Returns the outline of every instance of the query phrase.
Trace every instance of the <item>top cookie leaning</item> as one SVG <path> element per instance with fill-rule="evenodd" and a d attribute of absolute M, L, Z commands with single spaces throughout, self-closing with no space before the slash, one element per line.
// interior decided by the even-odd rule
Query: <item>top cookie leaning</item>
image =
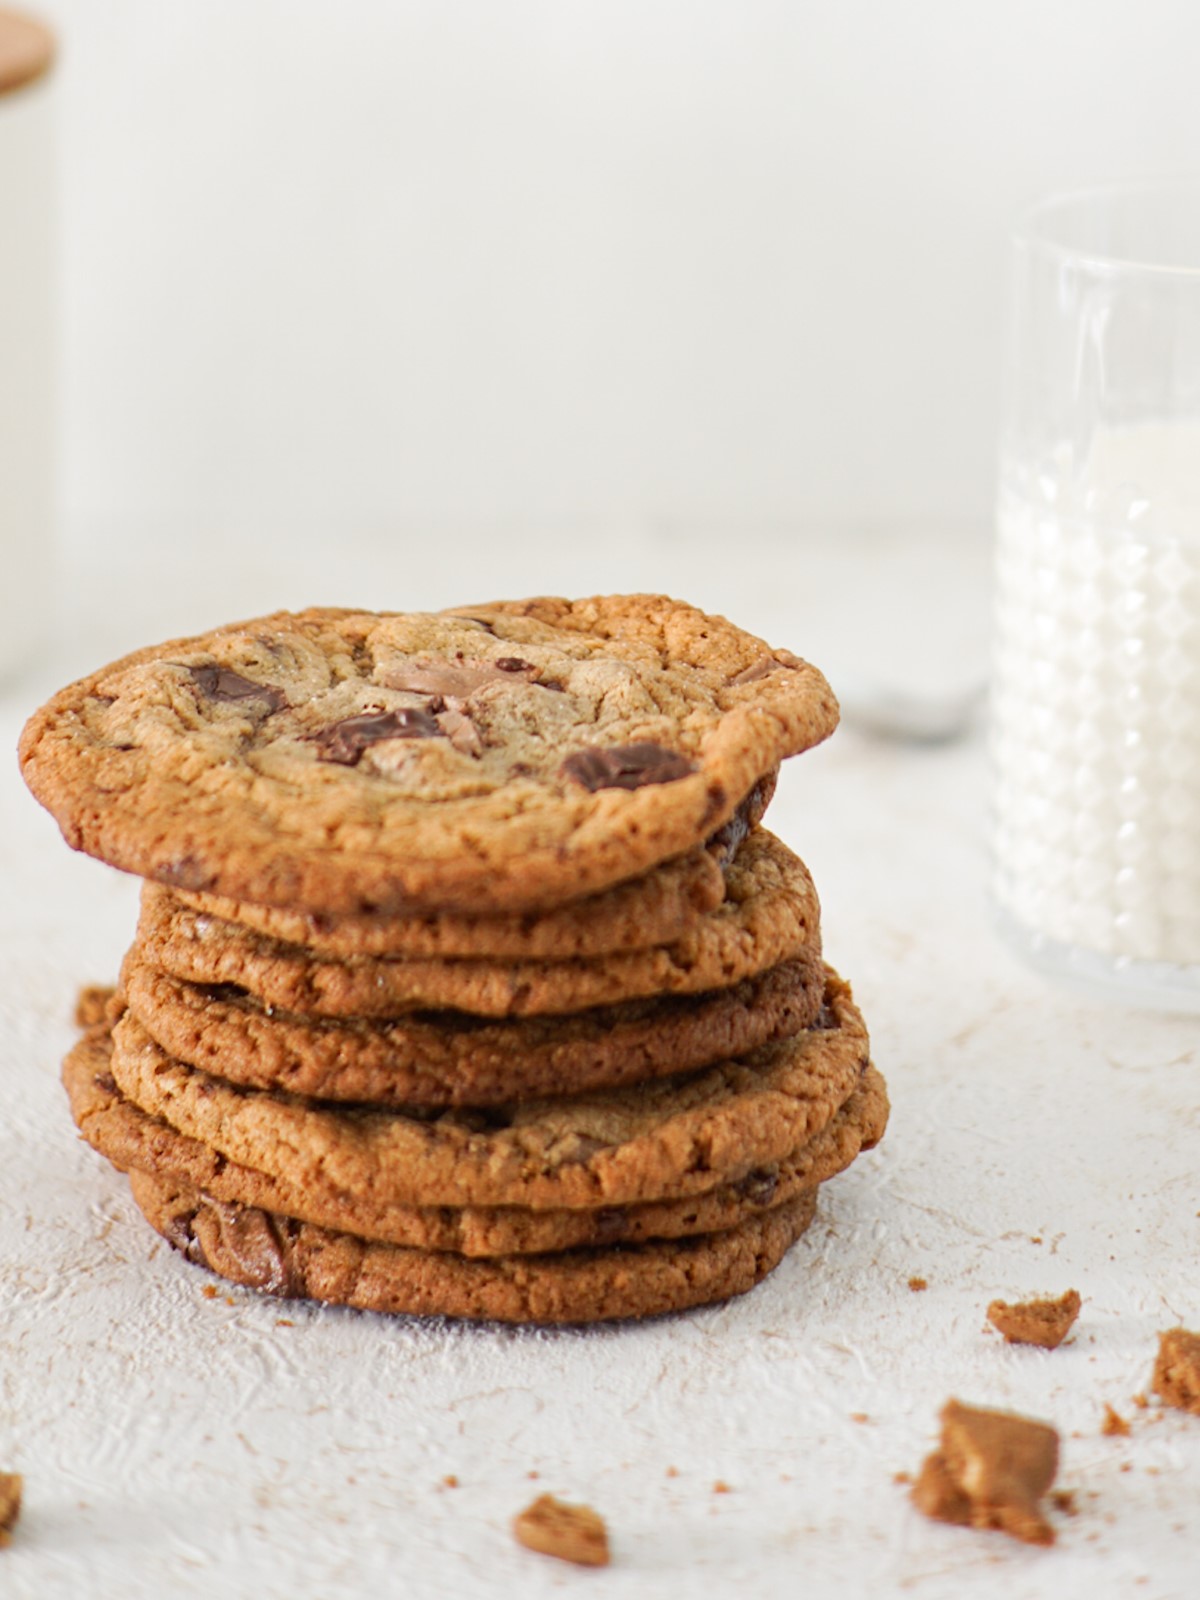
<path fill-rule="evenodd" d="M 178 888 L 338 914 L 408 909 L 535 910 L 606 888 L 700 844 L 731 817 L 748 791 L 783 759 L 826 738 L 837 722 L 836 700 L 818 670 L 719 619 L 662 596 L 614 596 L 575 601 L 544 597 L 431 614 L 369 613 L 319 608 L 270 616 L 137 652 L 64 689 L 28 721 L 19 746 L 24 778 L 73 846 L 121 868 Z"/>

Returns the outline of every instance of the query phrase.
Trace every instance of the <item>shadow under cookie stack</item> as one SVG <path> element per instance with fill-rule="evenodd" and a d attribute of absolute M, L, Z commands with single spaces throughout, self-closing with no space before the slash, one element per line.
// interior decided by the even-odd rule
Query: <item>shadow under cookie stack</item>
<path fill-rule="evenodd" d="M 29 721 L 20 746 L 25 777 L 74 846 L 145 877 L 139 926 L 114 993 L 89 995 L 63 1076 L 82 1137 L 125 1173 L 146 1219 L 190 1260 L 251 1288 L 380 1311 L 536 1323 L 577 1323 L 671 1312 L 744 1292 L 769 1272 L 813 1219 L 818 1188 L 883 1136 L 888 1100 L 848 987 L 822 961 L 817 898 L 805 865 L 761 824 L 780 762 L 832 732 L 837 706 L 816 669 L 724 622 L 659 596 L 504 603 L 437 614 L 285 613 L 144 651 L 67 688 Z"/>

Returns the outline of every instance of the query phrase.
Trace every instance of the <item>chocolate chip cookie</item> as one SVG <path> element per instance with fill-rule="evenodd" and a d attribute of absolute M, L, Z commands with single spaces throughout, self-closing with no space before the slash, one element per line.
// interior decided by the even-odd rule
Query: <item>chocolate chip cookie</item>
<path fill-rule="evenodd" d="M 235 984 L 196 985 L 144 965 L 133 952 L 123 964 L 122 987 L 130 1011 L 168 1055 L 246 1088 L 279 1089 L 315 1098 L 416 1106 L 495 1105 L 518 1099 L 613 1087 L 691 1071 L 747 1053 L 807 1028 L 819 1014 L 824 988 L 824 968 L 818 951 L 806 951 L 802 956 L 726 988 L 697 995 L 653 997 L 561 1016 L 492 1021 L 453 1011 L 413 1011 L 399 1018 L 321 1018 L 269 1008 Z"/>
<path fill-rule="evenodd" d="M 135 1171 L 129 1176 L 134 1199 L 152 1226 L 188 1259 L 238 1283 L 280 1296 L 312 1299 L 390 1313 L 538 1324 L 581 1323 L 644 1317 L 690 1308 L 746 1292 L 768 1274 L 812 1221 L 816 1195 L 809 1189 L 792 1201 L 724 1232 L 681 1240 L 543 1255 L 477 1259 L 375 1243 L 254 1208 L 219 1202 L 186 1185 Z"/>
<path fill-rule="evenodd" d="M 298 1013 L 332 1016 L 392 1017 L 409 1010 L 442 1007 L 498 1018 L 561 1014 L 653 995 L 694 994 L 734 984 L 787 960 L 819 951 L 819 905 L 805 864 L 764 828 L 756 828 L 746 839 L 727 871 L 725 900 L 674 944 L 585 959 L 541 962 L 370 958 L 328 959 L 303 946 L 284 944 L 240 926 L 193 912 L 158 885 L 145 885 L 135 951 L 136 960 L 195 984 L 235 983 L 266 1005 Z"/>
<path fill-rule="evenodd" d="M 238 1088 L 168 1058 L 128 1012 L 114 1025 L 111 1073 L 123 1095 L 141 1109 L 237 1163 L 314 1191 L 370 1194 L 382 1204 L 520 1206 L 544 1209 L 629 1205 L 648 1200 L 690 1198 L 782 1160 L 821 1131 L 857 1086 L 868 1066 L 868 1033 L 846 985 L 830 970 L 819 1025 L 737 1061 L 721 1063 L 691 1075 L 586 1095 L 522 1101 L 489 1110 L 391 1111 L 368 1106 L 338 1108 L 281 1094 Z"/>
<path fill-rule="evenodd" d="M 385 956 L 436 959 L 483 958 L 527 960 L 557 960 L 589 957 L 671 943 L 689 932 L 699 917 L 718 908 L 725 895 L 724 873 L 750 829 L 760 820 L 774 791 L 776 773 L 758 782 L 730 820 L 705 845 L 611 889 L 532 914 L 377 913 L 354 918 L 262 905 L 179 889 L 173 892 L 190 909 L 245 926 L 256 932 L 336 958 Z"/>
<path fill-rule="evenodd" d="M 780 760 L 826 738 L 837 722 L 836 701 L 816 669 L 719 619 L 659 595 L 576 600 L 534 599 L 433 614 L 381 614 L 325 609 L 273 615 L 134 653 L 64 689 L 29 720 L 19 744 L 24 777 L 74 847 L 162 884 L 261 904 L 338 915 L 433 908 L 463 912 L 535 910 L 604 890 L 704 843 Z"/>
<path fill-rule="evenodd" d="M 111 1036 L 103 1028 L 82 1039 L 64 1062 L 63 1075 L 76 1124 L 89 1144 L 122 1171 L 143 1171 L 193 1186 L 215 1200 L 255 1207 L 380 1242 L 474 1257 L 540 1253 L 721 1232 L 792 1199 L 839 1173 L 883 1135 L 889 1106 L 882 1078 L 872 1066 L 823 1130 L 778 1162 L 757 1168 L 744 1177 L 683 1201 L 664 1200 L 623 1207 L 531 1211 L 517 1207 L 417 1206 L 380 1203 L 373 1189 L 358 1194 L 311 1187 L 240 1165 L 145 1113 L 124 1098 L 111 1075 Z"/>

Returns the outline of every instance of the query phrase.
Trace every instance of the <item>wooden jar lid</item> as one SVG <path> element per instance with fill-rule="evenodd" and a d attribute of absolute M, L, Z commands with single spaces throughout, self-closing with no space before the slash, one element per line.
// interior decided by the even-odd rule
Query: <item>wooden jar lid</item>
<path fill-rule="evenodd" d="M 6 9 L 0 9 L 0 95 L 22 88 L 34 82 L 48 72 L 53 63 L 55 52 L 55 37 L 48 27 L 31 16 Z"/>

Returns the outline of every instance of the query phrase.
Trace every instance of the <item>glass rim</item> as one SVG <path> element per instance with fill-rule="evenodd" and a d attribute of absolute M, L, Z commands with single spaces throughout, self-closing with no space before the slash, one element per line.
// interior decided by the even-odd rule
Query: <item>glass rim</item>
<path fill-rule="evenodd" d="M 1098 274 L 1155 276 L 1183 280 L 1200 278 L 1200 255 L 1193 266 L 1069 245 L 1054 237 L 1045 225 L 1051 217 L 1066 215 L 1088 203 L 1107 201 L 1115 203 L 1181 194 L 1193 196 L 1200 211 L 1200 171 L 1189 174 L 1091 184 L 1049 193 L 1025 208 L 1011 230 L 1010 241 L 1013 248 L 1034 250 L 1064 262 L 1069 261 Z"/>

